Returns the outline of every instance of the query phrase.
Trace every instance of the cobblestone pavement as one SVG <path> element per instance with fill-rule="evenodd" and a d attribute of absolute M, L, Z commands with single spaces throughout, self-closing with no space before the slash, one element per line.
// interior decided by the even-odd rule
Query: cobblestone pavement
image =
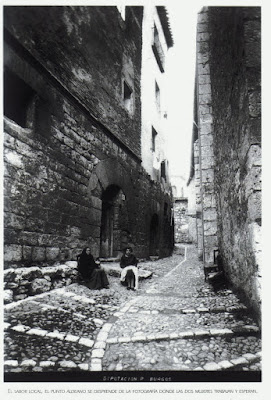
<path fill-rule="evenodd" d="M 176 253 L 171 257 L 157 261 L 142 263 L 143 268 L 153 271 L 153 278 L 140 282 L 140 289 L 134 293 L 119 284 L 119 279 L 109 276 L 110 290 L 92 291 L 82 285 L 76 284 L 61 288 L 14 303 L 5 306 L 5 359 L 4 366 L 5 372 L 35 372 L 79 370 L 84 371 L 252 371 L 261 371 L 261 342 L 259 329 L 246 308 L 229 289 L 223 288 L 215 292 L 209 283 L 204 282 L 202 262 L 198 261 L 195 247 L 188 245 L 184 256 Z"/>

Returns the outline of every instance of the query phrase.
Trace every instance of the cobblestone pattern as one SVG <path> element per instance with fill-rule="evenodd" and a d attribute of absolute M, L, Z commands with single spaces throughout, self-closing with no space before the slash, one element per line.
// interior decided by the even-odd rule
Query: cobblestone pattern
<path fill-rule="evenodd" d="M 198 260 L 196 252 L 192 252 L 188 246 L 189 252 L 188 256 L 189 260 L 180 264 L 165 276 L 149 287 L 145 294 L 136 299 L 115 315 L 119 318 L 112 327 L 108 336 L 106 352 L 103 361 L 103 370 L 203 370 L 207 371 L 228 369 L 251 370 L 259 370 L 260 350 L 259 328 L 247 312 L 246 308 L 229 289 L 225 288 L 216 293 L 204 280 L 202 265 Z"/>
<path fill-rule="evenodd" d="M 248 366 L 250 363 L 259 361 L 260 357 L 260 352 L 258 355 L 258 347 L 255 343 L 255 336 L 251 342 L 247 342 L 247 345 L 253 353 L 245 353 L 243 342 L 247 341 L 247 338 L 241 336 L 234 340 L 228 341 L 224 338 L 208 338 L 200 340 L 189 339 L 173 340 L 168 341 L 162 340 L 158 342 L 152 341 L 147 345 L 142 342 L 118 343 L 112 345 L 112 357 L 104 359 L 104 366 L 106 370 L 127 370 L 131 369 L 131 363 L 136 370 L 215 370 L 232 369 L 238 366 Z"/>
<path fill-rule="evenodd" d="M 100 343 L 101 328 L 106 329 L 106 321 L 118 308 L 119 301 L 117 296 L 112 299 L 113 290 L 91 291 L 86 287 L 75 284 L 69 287 L 59 289 L 6 305 L 5 310 L 5 349 L 6 355 L 5 368 L 12 372 L 31 371 L 63 371 L 73 368 L 84 370 L 91 370 L 92 360 L 97 371 L 97 361 L 105 344 Z"/>
<path fill-rule="evenodd" d="M 139 290 L 133 293 L 119 284 L 119 279 L 110 276 L 110 290 L 92 291 L 85 287 L 75 284 L 13 303 L 5 305 L 5 372 L 48 371 L 65 371 L 75 369 L 84 371 L 167 370 L 261 370 L 261 343 L 259 329 L 244 306 L 230 290 L 225 288 L 215 293 L 208 283 L 204 282 L 204 276 L 201 263 L 197 260 L 197 252 L 192 246 L 188 246 L 187 261 L 182 261 L 183 257 L 178 255 L 162 260 L 147 263 L 149 269 L 155 268 L 157 274 L 149 281 L 141 282 Z M 169 273 L 165 274 L 166 265 Z"/>

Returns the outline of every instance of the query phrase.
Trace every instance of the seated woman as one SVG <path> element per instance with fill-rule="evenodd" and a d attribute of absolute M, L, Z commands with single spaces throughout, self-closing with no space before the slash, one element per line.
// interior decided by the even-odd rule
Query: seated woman
<path fill-rule="evenodd" d="M 132 248 L 131 247 L 127 247 L 124 252 L 123 256 L 121 257 L 120 264 L 121 269 L 122 267 L 121 277 L 120 279 L 122 284 L 127 285 L 127 290 L 137 290 L 138 288 L 138 269 L 137 267 L 138 261 L 132 252 Z"/>
<path fill-rule="evenodd" d="M 78 270 L 82 277 L 87 287 L 91 289 L 96 290 L 104 288 L 109 289 L 109 284 L 107 276 L 104 270 L 99 267 L 99 261 L 95 262 L 89 247 L 86 247 L 82 252 L 77 258 L 78 260 Z"/>

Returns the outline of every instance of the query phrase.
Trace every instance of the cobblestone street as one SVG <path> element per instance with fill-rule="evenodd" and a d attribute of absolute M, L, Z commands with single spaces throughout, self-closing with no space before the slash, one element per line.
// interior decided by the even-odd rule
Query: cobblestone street
<path fill-rule="evenodd" d="M 261 368 L 261 342 L 259 329 L 245 307 L 230 289 L 223 288 L 215 292 L 211 285 L 204 281 L 203 267 L 202 262 L 198 261 L 196 249 L 188 244 L 184 255 L 175 253 L 172 257 L 155 261 L 140 263 L 141 267 L 153 272 L 152 278 L 140 282 L 139 291 L 133 292 L 120 285 L 117 277 L 109 276 L 110 290 L 92 291 L 79 284 L 74 284 L 9 304 L 5 306 L 5 371 L 7 379 L 16 380 L 16 375 L 39 373 L 60 373 L 67 372 L 75 374 L 92 372 L 121 373 L 132 371 L 200 371 L 204 373 L 218 371 L 222 373 L 226 371 L 259 372 Z"/>

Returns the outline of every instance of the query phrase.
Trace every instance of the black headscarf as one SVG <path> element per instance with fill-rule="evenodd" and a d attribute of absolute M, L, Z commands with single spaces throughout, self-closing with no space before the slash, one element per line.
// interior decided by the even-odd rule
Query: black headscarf
<path fill-rule="evenodd" d="M 84 248 L 81 254 L 79 255 L 78 260 L 78 269 L 81 274 L 83 277 L 84 278 L 89 278 L 91 275 L 94 269 L 97 267 L 93 257 L 91 254 L 87 254 L 86 251 L 87 248 Z"/>

